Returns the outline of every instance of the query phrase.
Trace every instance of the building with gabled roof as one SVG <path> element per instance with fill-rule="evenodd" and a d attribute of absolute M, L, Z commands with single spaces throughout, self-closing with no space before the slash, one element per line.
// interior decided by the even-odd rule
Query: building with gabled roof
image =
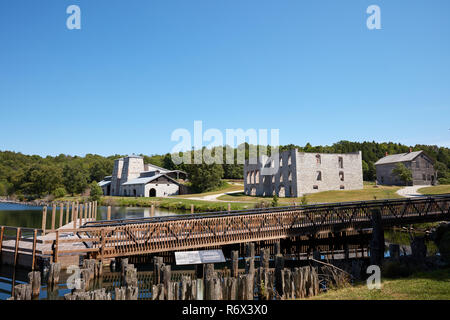
<path fill-rule="evenodd" d="M 391 172 L 399 163 L 403 163 L 407 169 L 411 170 L 412 176 L 412 182 L 408 185 L 434 185 L 436 182 L 436 178 L 437 174 L 433 166 L 434 161 L 423 151 L 412 151 L 411 148 L 409 152 L 405 153 L 390 155 L 386 154 L 386 156 L 380 159 L 375 163 L 377 180 L 377 184 L 384 185 L 405 185 L 405 182 Z"/>
<path fill-rule="evenodd" d="M 187 188 L 180 182 L 186 180 L 187 176 L 185 172 L 178 170 L 170 170 L 151 164 L 144 164 L 144 157 L 132 155 L 124 158 L 116 159 L 114 163 L 113 171 L 112 175 L 104 178 L 99 184 L 103 191 L 103 195 L 122 196 L 147 197 L 162 197 L 186 193 Z"/>

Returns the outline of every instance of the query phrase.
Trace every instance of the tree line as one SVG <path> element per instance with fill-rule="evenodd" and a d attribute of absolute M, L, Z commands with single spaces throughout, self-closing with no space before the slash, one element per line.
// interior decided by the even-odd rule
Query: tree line
<path fill-rule="evenodd" d="M 0 151 L 0 196 L 22 195 L 32 198 L 57 193 L 80 194 L 93 182 L 101 181 L 105 176 L 112 174 L 114 160 L 125 155 L 114 155 L 106 157 L 98 155 L 88 154 L 84 157 L 64 155 L 42 157 L 37 155 L 29 155 L 8 151 Z M 309 142 L 304 146 L 292 145 L 294 144 L 280 146 L 280 152 L 295 148 L 302 152 L 333 153 L 344 153 L 362 151 L 362 157 L 363 177 L 365 181 L 374 181 L 376 177 L 375 162 L 387 154 L 407 153 L 411 147 L 413 151 L 424 150 L 435 162 L 434 166 L 438 173 L 437 177 L 440 183 L 445 184 L 450 183 L 450 148 L 427 145 L 408 146 L 391 142 L 360 142 L 340 141 L 329 146 L 312 146 Z M 236 149 L 232 149 L 235 155 L 235 164 L 210 164 L 202 163 L 201 165 L 175 164 L 170 154 L 158 155 L 142 155 L 145 163 L 149 163 L 172 170 L 176 169 L 186 171 L 190 178 L 191 187 L 196 191 L 200 192 L 214 189 L 220 186 L 222 179 L 243 179 L 243 165 L 236 163 L 238 149 L 245 151 L 245 159 L 249 158 L 250 145 L 242 144 Z M 226 154 L 225 146 L 222 154 Z M 191 151 L 192 159 L 194 152 L 200 151 Z M 270 155 L 270 145 L 267 149 Z M 263 146 L 256 146 L 257 150 Z M 214 150 L 210 153 L 214 155 Z"/>

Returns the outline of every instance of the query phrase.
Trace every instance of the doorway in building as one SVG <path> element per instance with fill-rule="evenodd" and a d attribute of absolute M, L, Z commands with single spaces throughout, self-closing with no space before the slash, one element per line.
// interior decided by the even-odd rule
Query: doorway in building
<path fill-rule="evenodd" d="M 153 187 L 151 190 L 150 188 L 149 197 L 156 197 L 156 191 Z"/>

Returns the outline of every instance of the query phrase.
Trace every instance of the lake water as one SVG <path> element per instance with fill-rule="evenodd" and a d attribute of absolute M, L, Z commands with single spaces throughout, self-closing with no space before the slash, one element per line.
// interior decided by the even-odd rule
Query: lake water
<path fill-rule="evenodd" d="M 18 204 L 4 203 L 0 203 L 0 226 L 8 226 L 34 228 L 42 228 L 42 207 L 38 206 L 31 206 Z M 133 207 L 112 207 L 111 215 L 111 219 L 134 218 L 151 217 L 151 208 Z M 170 211 L 165 209 L 155 208 L 154 216 L 165 216 L 185 214 L 188 213 L 185 211 Z M 107 213 L 107 207 L 98 207 L 97 220 L 105 220 Z M 51 207 L 49 212 L 47 214 L 47 229 L 51 228 Z M 57 208 L 56 215 L 56 223 L 59 224 L 59 208 Z M 65 222 L 65 214 L 63 218 Z"/>

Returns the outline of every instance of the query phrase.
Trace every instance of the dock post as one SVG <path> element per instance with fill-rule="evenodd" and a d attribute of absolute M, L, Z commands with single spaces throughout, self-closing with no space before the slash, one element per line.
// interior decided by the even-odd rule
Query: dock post
<path fill-rule="evenodd" d="M 70 202 L 67 202 L 66 205 L 66 215 L 65 224 L 67 225 L 69 222 L 70 205 Z"/>
<path fill-rule="evenodd" d="M 43 207 L 42 220 L 42 228 L 41 228 L 43 231 L 43 235 L 45 235 L 46 227 L 46 222 L 47 210 L 47 206 L 45 206 Z"/>
<path fill-rule="evenodd" d="M 78 216 L 79 218 L 79 227 L 81 227 L 82 223 L 83 215 L 84 211 L 83 210 L 83 204 L 79 204 Z"/>
<path fill-rule="evenodd" d="M 56 204 L 53 204 L 52 207 L 52 221 L 51 230 L 55 230 L 55 222 L 56 208 Z"/>
<path fill-rule="evenodd" d="M 77 221 L 77 217 L 78 205 L 74 203 L 74 205 L 72 207 L 72 217 L 73 225 L 73 229 L 76 229 Z"/>
<path fill-rule="evenodd" d="M 54 256 L 53 258 L 53 262 L 56 263 L 58 262 L 58 252 L 59 236 L 59 230 L 56 230 L 55 233 L 55 238 L 53 252 Z"/>
<path fill-rule="evenodd" d="M 21 229 L 20 227 L 16 229 L 16 241 L 15 246 L 14 263 L 14 268 L 16 268 L 18 257 L 18 252 L 20 237 L 21 233 Z"/>
<path fill-rule="evenodd" d="M 87 219 L 88 218 L 90 221 L 92 217 L 92 202 L 89 202 L 88 215 Z"/>
<path fill-rule="evenodd" d="M 32 256 L 32 271 L 34 271 L 35 267 L 36 249 L 37 233 L 37 229 L 34 229 L 33 239 Z M 1 247 L 0 249 L 0 254 L 1 252 Z"/>
<path fill-rule="evenodd" d="M 107 211 L 107 220 L 111 220 L 111 206 L 108 206 Z"/>
<path fill-rule="evenodd" d="M 238 275 L 238 253 L 240 253 L 236 250 L 231 252 L 231 277 L 237 277 Z"/>
<path fill-rule="evenodd" d="M 61 228 L 63 226 L 63 222 L 64 208 L 64 203 L 60 203 L 60 212 L 59 227 Z"/>
<path fill-rule="evenodd" d="M 87 219 L 88 215 L 88 203 L 84 203 L 84 219 Z"/>
<path fill-rule="evenodd" d="M 0 266 L 2 262 L 2 246 L 4 234 L 4 230 L 5 228 L 3 225 L 0 230 Z"/>
<path fill-rule="evenodd" d="M 195 213 L 194 212 L 194 204 L 191 204 L 191 214 Z"/>
<path fill-rule="evenodd" d="M 232 204 L 228 203 L 228 212 L 232 211 L 231 210 L 231 205 Z"/>
<path fill-rule="evenodd" d="M 150 216 L 152 216 L 153 217 L 155 213 L 155 206 L 153 203 L 151 206 L 151 212 Z"/>

